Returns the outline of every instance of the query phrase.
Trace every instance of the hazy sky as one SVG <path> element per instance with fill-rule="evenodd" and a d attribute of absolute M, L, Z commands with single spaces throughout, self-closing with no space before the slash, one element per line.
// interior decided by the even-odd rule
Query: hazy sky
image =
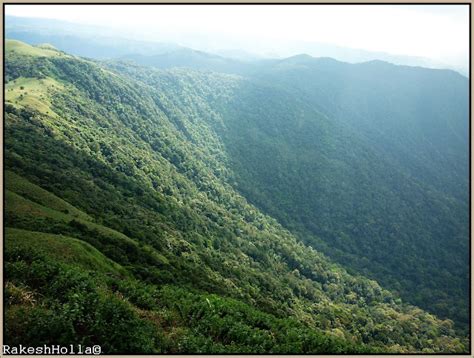
<path fill-rule="evenodd" d="M 100 25 L 124 30 L 131 36 L 141 36 L 145 39 L 166 40 L 165 35 L 204 35 L 212 42 L 227 38 L 231 44 L 237 40 L 262 43 L 280 41 L 284 42 L 295 41 L 320 42 L 372 51 L 381 51 L 399 55 L 422 56 L 454 65 L 467 64 L 469 53 L 469 5 L 5 5 L 6 15 L 54 18 L 78 23 Z"/>

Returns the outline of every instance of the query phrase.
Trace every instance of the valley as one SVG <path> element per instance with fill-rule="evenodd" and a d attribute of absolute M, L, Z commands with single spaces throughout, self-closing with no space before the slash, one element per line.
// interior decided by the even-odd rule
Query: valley
<path fill-rule="evenodd" d="M 200 57 L 197 67 L 164 68 L 123 59 L 85 59 L 48 46 L 34 46 L 8 39 L 5 46 L 5 118 L 4 122 L 5 200 L 5 340 L 7 344 L 100 344 L 106 353 L 466 353 L 469 349 L 469 137 L 468 79 L 452 71 L 417 68 L 378 62 L 351 64 L 307 56 L 237 65 Z"/>

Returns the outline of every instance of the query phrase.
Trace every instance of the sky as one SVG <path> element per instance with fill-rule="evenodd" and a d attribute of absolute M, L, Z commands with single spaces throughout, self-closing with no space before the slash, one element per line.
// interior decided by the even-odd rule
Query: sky
<path fill-rule="evenodd" d="M 91 25 L 98 25 L 115 29 L 131 37 L 149 40 L 176 41 L 189 46 L 193 42 L 206 40 L 211 47 L 230 48 L 238 46 L 246 51 L 273 50 L 280 44 L 317 42 L 371 51 L 386 52 L 391 54 L 423 57 L 457 66 L 467 66 L 469 57 L 469 5 L 5 5 L 6 15 L 49 18 Z"/>

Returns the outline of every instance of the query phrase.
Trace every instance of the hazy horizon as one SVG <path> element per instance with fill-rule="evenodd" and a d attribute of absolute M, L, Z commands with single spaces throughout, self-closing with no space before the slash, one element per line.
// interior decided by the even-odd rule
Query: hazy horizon
<path fill-rule="evenodd" d="M 423 60 L 422 64 L 428 67 L 451 68 L 468 73 L 469 57 L 469 7 L 462 5 L 259 5 L 57 5 L 15 5 L 5 5 L 5 15 L 60 20 L 87 26 L 98 26 L 117 35 L 130 39 L 157 42 L 171 42 L 196 49 L 221 54 L 236 50 L 263 57 L 287 57 L 302 53 L 314 56 L 327 56 L 347 61 L 340 53 L 346 51 L 361 52 L 360 60 L 383 59 L 385 55 L 403 58 L 407 56 Z"/>

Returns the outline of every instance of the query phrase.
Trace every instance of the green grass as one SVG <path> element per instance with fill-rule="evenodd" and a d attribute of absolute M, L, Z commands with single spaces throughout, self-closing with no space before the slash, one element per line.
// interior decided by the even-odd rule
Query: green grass
<path fill-rule="evenodd" d="M 55 220 L 68 221 L 69 215 L 54 210 L 43 206 L 25 198 L 7 189 L 5 193 L 6 207 L 6 215 L 12 214 L 30 217 L 35 218 L 41 217 L 42 218 L 51 218 Z"/>
<path fill-rule="evenodd" d="M 44 57 L 72 57 L 57 50 L 51 45 L 47 46 L 43 45 L 37 46 L 32 46 L 22 42 L 14 40 L 6 40 L 5 45 L 6 55 L 12 55 L 14 54 L 23 56 Z"/>
<path fill-rule="evenodd" d="M 116 240 L 124 240 L 134 245 L 138 244 L 127 236 L 110 228 L 86 220 L 78 219 L 73 216 L 50 208 L 34 202 L 23 197 L 22 196 L 7 189 L 5 198 L 6 200 L 6 215 L 12 214 L 33 219 L 38 218 L 49 218 L 56 221 L 69 222 L 73 219 L 86 226 L 91 230 L 95 229 L 100 233 Z"/>
<path fill-rule="evenodd" d="M 6 204 L 5 213 L 7 217 L 13 216 L 30 225 L 39 224 L 38 220 L 51 219 L 55 222 L 67 224 L 73 220 L 85 226 L 91 231 L 96 231 L 118 246 L 132 246 L 136 248 L 139 246 L 137 242 L 124 234 L 105 226 L 93 222 L 90 216 L 49 192 L 10 171 L 5 172 L 5 184 L 6 182 L 5 200 Z M 147 245 L 143 245 L 142 249 L 144 250 L 158 262 L 166 265 L 170 263 L 167 258 Z"/>
<path fill-rule="evenodd" d="M 34 184 L 30 182 L 18 175 L 10 171 L 5 171 L 5 184 L 8 189 L 9 190 L 19 195 L 43 206 L 63 213 L 67 213 L 69 216 L 88 221 L 92 221 L 92 218 L 88 215 L 62 199 Z M 13 200 L 11 204 L 15 204 L 15 200 Z"/>
<path fill-rule="evenodd" d="M 5 247 L 6 251 L 17 249 L 29 250 L 43 254 L 49 259 L 79 267 L 85 270 L 98 272 L 104 274 L 114 274 L 120 276 L 130 276 L 123 267 L 109 259 L 92 246 L 80 240 L 62 235 L 55 235 L 12 228 L 6 228 L 5 235 Z"/>
<path fill-rule="evenodd" d="M 38 79 L 36 78 L 27 78 L 21 77 L 5 84 L 5 98 L 6 102 L 16 107 L 26 107 L 33 108 L 41 113 L 54 117 L 58 117 L 51 107 L 51 95 L 57 92 L 64 90 L 64 86 L 51 78 Z"/>

